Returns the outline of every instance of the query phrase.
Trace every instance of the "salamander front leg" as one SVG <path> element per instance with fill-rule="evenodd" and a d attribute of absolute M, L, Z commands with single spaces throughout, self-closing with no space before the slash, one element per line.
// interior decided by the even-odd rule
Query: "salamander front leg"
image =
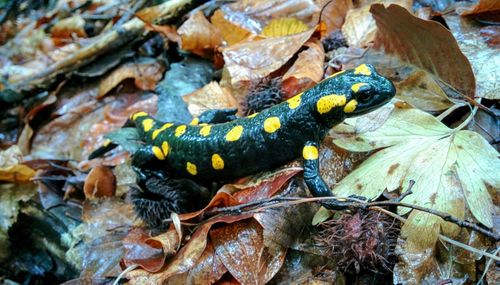
<path fill-rule="evenodd" d="M 236 114 L 238 110 L 235 108 L 229 109 L 231 108 L 226 108 L 228 109 L 218 109 L 208 110 L 204 112 L 198 117 L 199 121 L 199 123 L 206 123 L 210 124 L 223 123 L 231 121 L 237 119 L 237 118 Z"/>
<path fill-rule="evenodd" d="M 302 151 L 302 155 L 304 159 L 304 180 L 309 190 L 314 197 L 325 197 L 334 196 L 325 182 L 322 178 L 319 171 L 319 158 L 318 143 L 310 141 L 305 144 Z M 335 200 L 331 200 L 327 201 L 322 201 L 321 204 L 325 207 L 332 210 L 337 210 L 346 208 L 346 204 L 342 202 Z"/>

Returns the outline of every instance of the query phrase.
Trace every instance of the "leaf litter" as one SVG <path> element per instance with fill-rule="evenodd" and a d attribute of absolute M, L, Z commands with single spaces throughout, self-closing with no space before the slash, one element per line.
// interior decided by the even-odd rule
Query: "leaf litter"
<path fill-rule="evenodd" d="M 494 1 L 481 0 L 474 6 L 449 0 L 414 12 L 414 1 L 335 1 L 324 7 L 328 1 L 281 0 L 272 2 L 259 0 L 204 5 L 182 18 L 181 8 L 193 1 L 175 0 L 150 7 L 129 4 L 118 9 L 112 1 L 73 7 L 72 13 L 63 12 L 62 6 L 36 7 L 42 16 L 35 23 L 20 12 L 16 27 L 14 15 L 2 22 L 1 30 L 18 29 L 19 33 L 7 32 L 0 48 L 0 104 L 6 111 L 0 118 L 1 133 L 0 172 L 3 210 L 3 218 L 0 245 L 8 250 L 11 227 L 24 224 L 35 211 L 29 204 L 36 197 L 29 189 L 35 182 L 51 184 L 38 194 L 49 207 L 82 207 L 82 214 L 63 236 L 65 254 L 56 257 L 78 270 L 57 276 L 59 282 L 92 280 L 119 275 L 124 269 L 131 284 L 157 283 L 188 284 L 292 282 L 316 272 L 330 276 L 328 280 L 358 282 L 373 274 L 360 267 L 360 274 L 340 271 L 323 260 L 328 251 L 314 242 L 320 228 L 311 226 L 327 219 L 336 229 L 344 221 L 364 228 L 364 224 L 353 222 L 352 217 L 369 219 L 370 227 L 359 230 L 366 233 L 379 224 L 375 215 L 333 213 L 306 202 L 307 191 L 299 175 L 301 168 L 294 165 L 216 187 L 211 203 L 199 211 L 171 216 L 182 228 L 148 229 L 133 211 L 128 190 L 138 186 L 127 155 L 140 147 L 135 130 L 121 127 L 132 112 L 144 110 L 165 121 L 187 122 L 207 109 L 236 108 L 243 114 L 247 98 L 262 81 L 278 82 L 284 100 L 309 88 L 329 74 L 366 62 L 375 64 L 378 71 L 392 79 L 398 90 L 397 99 L 377 111 L 339 125 L 326 138 L 320 152 L 321 173 L 336 196 L 356 195 L 380 201 L 403 195 L 402 203 L 420 206 L 430 211 L 414 210 L 401 206 L 391 213 L 404 221 L 395 248 L 400 260 L 391 273 L 375 272 L 381 283 L 396 282 L 411 284 L 442 282 L 451 273 L 456 284 L 469 284 L 478 280 L 472 272 L 491 272 L 478 251 L 492 249 L 491 240 L 434 214 L 433 210 L 492 229 L 496 228 L 500 165 L 498 157 L 498 111 L 497 47 L 498 30 L 478 26 L 472 19 L 483 23 L 499 10 Z M 107 138 L 121 146 L 109 156 L 89 162 L 84 158 Z M 309 259 L 312 252 L 323 264 L 304 263 L 298 276 L 288 273 L 298 259 Z M 434 22 L 439 9 L 447 5 L 456 9 Z M 451 264 L 449 273 L 428 269 L 435 265 Z M 10 268 L 6 260 L 17 253 L 7 250 L 0 260 L 5 268 Z M 159 41 L 146 41 L 145 34 L 157 34 Z M 66 160 L 64 166 L 54 166 L 55 159 Z M 23 282 L 21 275 L 8 275 L 13 280 Z M 37 261 L 23 261 L 28 269 Z M 8 193 L 19 193 L 20 198 L 9 198 Z M 473 245 L 475 254 L 462 248 Z M 345 256 L 335 261 L 353 262 Z M 485 274 L 486 282 L 492 282 L 491 274 Z M 408 196 L 409 181 L 415 181 Z M 282 200 L 293 195 L 299 200 Z M 49 91 L 36 98 L 37 91 Z M 390 238 L 380 235 L 384 243 Z M 372 252 L 357 252 L 364 256 Z"/>

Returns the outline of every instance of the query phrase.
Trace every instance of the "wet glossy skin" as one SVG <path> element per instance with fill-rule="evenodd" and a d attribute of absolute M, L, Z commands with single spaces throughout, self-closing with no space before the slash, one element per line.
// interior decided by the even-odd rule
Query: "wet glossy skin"
<path fill-rule="evenodd" d="M 331 195 L 319 174 L 318 163 L 318 144 L 323 140 L 329 129 L 340 123 L 347 117 L 357 116 L 371 111 L 388 102 L 395 94 L 395 88 L 389 80 L 379 75 L 371 65 L 363 64 L 352 70 L 340 72 L 324 80 L 312 88 L 282 103 L 251 116 L 217 124 L 203 124 L 194 119 L 190 125 L 158 122 L 144 112 L 135 113 L 131 118 L 144 140 L 145 146 L 134 154 L 133 164 L 140 167 L 146 167 L 150 164 L 160 165 L 175 175 L 203 181 L 215 181 L 228 180 L 271 169 L 298 158 L 303 158 L 304 162 L 306 183 L 315 196 Z"/>

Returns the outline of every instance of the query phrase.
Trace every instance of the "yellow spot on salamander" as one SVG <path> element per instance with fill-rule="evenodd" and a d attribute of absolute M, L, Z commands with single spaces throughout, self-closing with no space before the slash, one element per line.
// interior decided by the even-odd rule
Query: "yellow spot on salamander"
<path fill-rule="evenodd" d="M 205 126 L 203 126 L 200 130 L 200 132 L 199 130 L 200 135 L 205 136 L 205 137 L 209 135 L 211 130 L 211 126 L 209 125 Z"/>
<path fill-rule="evenodd" d="M 190 121 L 190 125 L 198 125 L 199 123 L 199 118 L 193 118 L 191 122 Z"/>
<path fill-rule="evenodd" d="M 362 64 L 355 68 L 354 73 L 355 74 L 359 74 L 369 76 L 372 74 L 370 69 L 366 64 Z"/>
<path fill-rule="evenodd" d="M 213 168 L 216 170 L 220 170 L 224 169 L 224 161 L 219 154 L 213 154 L 211 159 Z"/>
<path fill-rule="evenodd" d="M 197 174 L 197 169 L 196 165 L 190 162 L 187 162 L 186 166 L 186 170 L 189 171 L 187 172 L 194 176 Z"/>
<path fill-rule="evenodd" d="M 160 128 L 154 131 L 153 130 L 152 136 L 153 141 L 160 133 L 166 129 L 167 129 L 173 126 L 175 124 L 171 123 L 167 123 L 165 124 Z"/>
<path fill-rule="evenodd" d="M 278 130 L 281 126 L 280 121 L 278 117 L 268 117 L 264 122 L 264 130 L 268 133 L 273 133 Z"/>
<path fill-rule="evenodd" d="M 350 101 L 345 105 L 344 110 L 345 113 L 350 113 L 354 111 L 356 109 L 358 101 L 354 100 L 354 99 Z"/>
<path fill-rule="evenodd" d="M 241 136 L 243 132 L 243 126 L 239 125 L 238 125 L 234 127 L 226 134 L 226 141 L 237 141 Z"/>
<path fill-rule="evenodd" d="M 343 95 L 328 95 L 321 98 L 317 101 L 317 110 L 320 114 L 324 114 L 329 112 L 330 111 L 335 107 L 342 106 L 346 104 L 346 97 Z"/>
<path fill-rule="evenodd" d="M 303 93 L 301 93 L 287 100 L 287 102 L 289 106 L 290 109 L 294 109 L 298 107 L 300 105 L 301 101 L 301 97 Z"/>
<path fill-rule="evenodd" d="M 165 156 L 161 149 L 157 146 L 153 146 L 152 149 L 152 151 L 155 157 L 159 160 L 164 160 L 165 158 Z"/>
<path fill-rule="evenodd" d="M 136 118 L 147 116 L 149 115 L 145 112 L 137 112 L 133 114 L 132 113 L 131 119 L 134 121 L 138 119 Z"/>
<path fill-rule="evenodd" d="M 187 126 L 185 125 L 182 125 L 178 126 L 175 130 L 175 135 L 176 137 L 180 137 L 182 135 L 186 132 Z"/>
<path fill-rule="evenodd" d="M 166 141 L 164 141 L 161 146 L 162 151 L 165 157 L 167 157 L 169 152 L 170 147 L 169 146 L 168 142 Z"/>
<path fill-rule="evenodd" d="M 153 127 L 154 123 L 153 119 L 148 119 L 150 118 L 143 120 L 142 122 L 143 130 L 146 132 L 150 131 Z"/>
<path fill-rule="evenodd" d="M 318 151 L 317 147 L 312 145 L 307 145 L 309 146 L 304 146 L 302 154 L 304 159 L 309 160 L 314 160 L 318 159 Z"/>
<path fill-rule="evenodd" d="M 113 142 L 109 139 L 106 139 L 103 144 L 103 147 L 107 147 Z"/>
<path fill-rule="evenodd" d="M 351 86 L 351 90 L 356 93 L 357 93 L 362 86 L 365 86 L 369 84 L 366 83 L 356 83 Z"/>
<path fill-rule="evenodd" d="M 259 113 L 258 112 L 253 114 L 252 114 L 246 117 L 248 118 L 252 118 L 258 115 Z"/>

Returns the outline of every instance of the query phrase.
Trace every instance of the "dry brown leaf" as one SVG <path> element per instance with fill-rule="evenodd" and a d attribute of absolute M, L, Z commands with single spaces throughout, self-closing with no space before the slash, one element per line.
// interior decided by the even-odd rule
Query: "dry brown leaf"
<path fill-rule="evenodd" d="M 198 116 L 202 113 L 207 110 L 215 109 L 234 108 L 238 108 L 238 103 L 228 90 L 224 88 L 221 88 L 217 82 L 213 81 L 201 88 L 187 95 L 183 96 L 183 100 L 187 103 L 189 112 L 194 116 Z"/>
<path fill-rule="evenodd" d="M 321 21 L 325 23 L 326 27 L 326 36 L 332 32 L 341 28 L 344 23 L 347 13 L 347 12 L 353 8 L 353 0 L 336 0 L 332 2 L 329 0 L 322 0 L 318 3 L 322 8 L 324 5 L 328 5 L 324 9 L 321 15 Z"/>
<path fill-rule="evenodd" d="M 58 45 L 64 44 L 64 39 L 72 39 L 73 35 L 80 37 L 87 37 L 85 30 L 85 20 L 79 15 L 76 15 L 63 19 L 59 21 L 52 27 L 50 32 L 55 44 Z"/>
<path fill-rule="evenodd" d="M 262 226 L 253 218 L 248 220 L 240 221 L 220 228 L 214 229 L 210 232 L 210 236 L 215 248 L 215 251 L 217 255 L 234 278 L 235 277 L 241 284 L 264 284 L 270 280 L 279 269 L 283 263 L 286 251 L 284 249 L 272 251 L 265 247 Z M 273 271 L 268 273 L 268 270 Z"/>
<path fill-rule="evenodd" d="M 198 260 L 205 250 L 207 245 L 207 235 L 213 224 L 221 222 L 226 223 L 231 223 L 251 217 L 251 214 L 243 214 L 245 215 L 217 217 L 199 226 L 188 241 L 165 267 L 165 269 L 157 273 L 153 273 L 140 269 L 131 271 L 126 275 L 130 280 L 130 284 L 161 284 L 173 276 L 187 272 L 193 268 Z"/>
<path fill-rule="evenodd" d="M 298 58 L 289 70 L 285 74 L 283 77 L 283 81 L 282 88 L 287 94 L 286 98 L 291 97 L 313 86 L 321 80 L 324 72 L 323 67 L 325 54 L 324 51 L 323 46 L 319 40 L 311 40 L 304 45 L 309 48 L 308 49 L 299 53 Z"/>
<path fill-rule="evenodd" d="M 90 172 L 87 176 L 85 181 L 84 188 L 84 193 L 86 198 L 89 199 L 114 196 L 116 188 L 116 180 L 114 175 L 111 169 L 107 167 L 103 166 L 95 166 Z"/>
<path fill-rule="evenodd" d="M 220 10 L 216 10 L 211 19 L 212 24 L 216 27 L 224 40 L 229 46 L 244 40 L 256 34 L 236 24 L 225 18 L 224 13 Z"/>
<path fill-rule="evenodd" d="M 319 7 L 311 0 L 276 0 L 272 1 L 266 0 L 245 0 L 241 1 L 236 1 L 233 3 L 224 7 L 224 12 L 231 18 L 237 18 L 241 21 L 240 25 L 245 26 L 252 26 L 254 31 L 259 30 L 271 20 L 274 19 L 286 17 L 293 17 L 311 26 L 317 24 L 317 22 L 314 18 L 315 14 L 319 11 Z"/>
<path fill-rule="evenodd" d="M 154 90 L 158 81 L 162 78 L 165 67 L 159 62 L 155 60 L 146 59 L 136 63 L 125 63 L 114 70 L 100 82 L 97 98 L 101 98 L 114 88 L 125 79 L 133 78 L 136 86 L 143 90 Z"/>
<path fill-rule="evenodd" d="M 5 181 L 9 182 L 22 183 L 30 182 L 30 179 L 34 177 L 36 173 L 33 169 L 26 165 L 22 165 L 23 159 L 23 155 L 21 151 L 18 146 L 15 145 L 3 151 L 0 151 L 0 181 Z"/>
<path fill-rule="evenodd" d="M 455 88 L 463 94 L 470 97 L 474 97 L 475 91 L 475 81 L 473 72 L 470 64 L 466 57 L 460 50 L 454 37 L 447 29 L 437 22 L 423 20 L 415 17 L 404 8 L 397 5 L 390 5 L 387 9 L 381 4 L 373 4 L 370 10 L 377 24 L 379 31 L 377 34 L 376 46 L 379 47 L 383 46 L 386 52 L 395 54 L 403 60 L 428 71 L 435 75 Z"/>
<path fill-rule="evenodd" d="M 342 28 L 342 33 L 350 46 L 363 47 L 369 46 L 375 38 L 377 28 L 374 20 L 370 12 L 370 5 L 366 5 L 359 8 L 348 10 L 347 14 L 345 18 L 345 22 Z M 412 0 L 397 0 L 395 1 L 370 1 L 375 2 L 384 3 L 384 5 L 388 5 L 391 3 L 396 3 L 410 10 L 412 9 Z"/>
<path fill-rule="evenodd" d="M 413 73 L 402 81 L 397 83 L 398 97 L 399 98 L 407 102 L 420 109 L 427 111 L 439 111 L 444 110 L 452 106 L 453 104 L 433 77 L 426 71 L 419 69 Z"/>
<path fill-rule="evenodd" d="M 182 24 L 177 31 L 181 38 L 181 45 L 182 49 L 192 52 L 201 56 L 208 55 L 214 51 L 216 47 L 220 46 L 222 39 L 218 29 L 209 22 L 205 17 L 202 11 L 198 11 Z"/>
<path fill-rule="evenodd" d="M 237 86 L 245 82 L 254 82 L 260 80 L 285 64 L 302 46 L 313 34 L 314 28 L 305 32 L 293 35 L 283 37 L 266 39 L 258 41 L 236 44 L 223 50 L 224 59 L 226 63 L 226 69 L 230 78 L 231 85 Z"/>
<path fill-rule="evenodd" d="M 499 12 L 500 8 L 500 1 L 496 0 L 480 0 L 477 4 L 471 7 L 467 8 L 460 7 L 456 9 L 457 13 L 458 13 L 462 16 L 480 14 L 480 13 L 489 12 Z"/>

